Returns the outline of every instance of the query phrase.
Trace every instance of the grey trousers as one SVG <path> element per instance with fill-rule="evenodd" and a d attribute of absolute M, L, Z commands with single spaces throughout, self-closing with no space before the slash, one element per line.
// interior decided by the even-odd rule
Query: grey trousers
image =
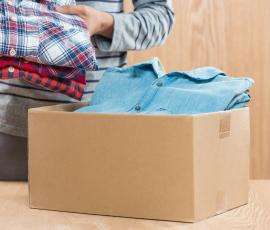
<path fill-rule="evenodd" d="M 20 137 L 8 135 L 6 134 L 0 133 L 0 181 L 26 181 L 28 177 L 28 167 L 27 146 L 27 138 Z"/>

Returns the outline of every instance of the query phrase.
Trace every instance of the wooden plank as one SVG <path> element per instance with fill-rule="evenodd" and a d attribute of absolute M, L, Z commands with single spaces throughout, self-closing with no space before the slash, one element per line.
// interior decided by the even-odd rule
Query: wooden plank
<path fill-rule="evenodd" d="M 270 70 L 270 31 L 268 27 L 270 19 L 270 1 L 266 0 L 259 0 L 257 1 L 249 0 L 174 0 L 174 7 L 176 16 L 176 20 L 173 32 L 164 46 L 144 51 L 134 51 L 129 53 L 129 65 L 155 56 L 159 57 L 168 71 L 175 70 L 185 70 L 200 66 L 215 66 L 222 69 L 227 73 L 234 76 L 250 76 L 254 78 L 256 82 L 255 87 L 251 90 L 252 98 L 251 108 L 252 114 L 252 142 L 251 165 L 251 178 L 270 178 L 270 80 L 269 76 Z M 132 9 L 130 1 L 127 1 L 126 9 Z"/>
<path fill-rule="evenodd" d="M 32 209 L 28 208 L 28 191 L 26 183 L 6 182 L 0 182 L 0 229 L 21 230 L 83 230 L 87 229 L 96 230 L 115 230 L 128 229 L 133 230 L 137 229 L 144 230 L 165 230 L 169 229 L 180 230 L 202 230 L 215 229 L 224 230 L 233 229 L 246 230 L 251 229 L 268 230 L 270 223 L 270 197 L 269 193 L 270 187 L 270 181 L 251 181 L 250 186 L 250 199 L 249 204 L 230 211 L 225 213 L 194 224 L 174 222 L 136 219 L 101 216 L 60 212 Z"/>

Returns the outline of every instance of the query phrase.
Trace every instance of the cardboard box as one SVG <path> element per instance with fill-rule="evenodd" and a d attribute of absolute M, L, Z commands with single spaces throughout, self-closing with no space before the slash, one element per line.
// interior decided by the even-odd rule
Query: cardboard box
<path fill-rule="evenodd" d="M 31 109 L 29 113 L 29 175 L 30 207 L 33 208 L 95 214 L 178 221 L 194 222 L 242 205 L 248 203 L 250 124 L 249 109 L 245 108 L 229 111 L 188 116 L 126 115 L 83 113 L 72 113 L 72 111 L 84 105 L 79 103 Z"/>

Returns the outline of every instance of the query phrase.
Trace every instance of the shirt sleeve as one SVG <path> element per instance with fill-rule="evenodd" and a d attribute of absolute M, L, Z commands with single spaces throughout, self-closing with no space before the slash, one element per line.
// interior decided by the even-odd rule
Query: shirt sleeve
<path fill-rule="evenodd" d="M 141 50 L 149 48 L 155 46 L 163 44 L 172 29 L 173 24 L 174 20 L 174 15 L 172 5 L 172 0 L 133 0 L 134 7 L 134 11 L 130 13 L 124 13 L 112 14 L 114 18 L 114 30 L 112 39 L 108 39 L 104 37 L 97 35 L 93 37 L 93 41 L 100 50 L 105 51 L 112 52 L 116 51 L 117 52 L 131 50 Z"/>

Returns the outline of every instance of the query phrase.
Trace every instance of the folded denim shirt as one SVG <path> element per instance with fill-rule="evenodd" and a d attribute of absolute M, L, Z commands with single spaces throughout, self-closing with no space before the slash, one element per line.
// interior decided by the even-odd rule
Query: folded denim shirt
<path fill-rule="evenodd" d="M 251 78 L 243 77 L 240 78 L 230 77 L 220 70 L 213 67 L 207 67 L 197 68 L 190 71 L 176 72 L 165 74 L 161 65 L 158 59 L 153 59 L 148 62 L 125 68 L 112 68 L 105 72 L 100 82 L 97 86 L 90 105 L 77 110 L 77 112 L 125 113 L 156 114 L 192 114 L 203 113 L 227 110 L 246 106 L 250 99 L 248 91 L 254 82 Z"/>
<path fill-rule="evenodd" d="M 29 61 L 36 62 L 47 65 L 56 66 L 61 66 L 84 69 L 85 70 L 97 70 L 97 64 L 94 47 L 91 43 L 89 33 L 86 25 L 82 19 L 77 16 L 63 14 L 55 11 L 55 7 L 59 5 L 64 5 L 75 4 L 75 0 L 43 0 L 39 1 L 23 0 L 0 0 L 0 55 L 12 57 L 23 58 Z"/>

